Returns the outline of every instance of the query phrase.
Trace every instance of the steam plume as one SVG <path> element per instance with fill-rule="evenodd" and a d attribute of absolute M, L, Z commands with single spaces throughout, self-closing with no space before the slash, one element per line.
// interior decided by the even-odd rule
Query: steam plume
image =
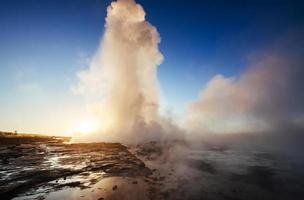
<path fill-rule="evenodd" d="M 303 47 L 303 32 L 292 32 L 286 37 L 282 38 L 272 47 L 267 50 L 255 55 L 246 71 L 245 71 L 238 77 L 225 77 L 222 75 L 217 75 L 210 80 L 205 89 L 200 92 L 199 100 L 189 104 L 187 116 L 188 126 L 194 131 L 223 133 L 228 132 L 247 132 L 282 131 L 289 132 L 296 127 L 303 126 L 304 122 L 304 93 L 302 81 L 304 72 Z"/>
<path fill-rule="evenodd" d="M 90 65 L 89 69 L 78 73 L 80 82 L 77 90 L 87 98 L 89 109 L 98 119 L 101 124 L 101 128 L 96 133 L 95 135 L 85 139 L 95 139 L 120 141 L 133 140 L 136 138 L 155 137 L 161 128 L 158 122 L 158 97 L 159 86 L 157 76 L 157 66 L 161 63 L 163 58 L 158 48 L 160 37 L 155 27 L 145 20 L 145 13 L 142 7 L 133 0 L 117 0 L 108 7 L 104 34 L 99 48 Z"/>
<path fill-rule="evenodd" d="M 155 27 L 145 20 L 145 13 L 142 7 L 133 0 L 117 0 L 108 7 L 104 34 L 99 47 L 88 69 L 78 73 L 79 80 L 78 91 L 86 97 L 89 109 L 95 116 L 101 126 L 94 134 L 84 138 L 74 138 L 74 139 L 88 142 L 97 140 L 127 142 L 138 142 L 145 140 L 180 137 L 184 133 L 169 119 L 159 116 L 158 112 L 159 96 L 159 85 L 157 77 L 157 67 L 162 61 L 163 57 L 158 48 L 160 37 Z M 228 132 L 252 132 L 284 130 L 294 130 L 294 127 L 303 126 L 304 122 L 304 94 L 302 85 L 303 65 L 303 31 L 299 31 L 280 40 L 268 50 L 256 55 L 246 70 L 238 77 L 225 77 L 219 74 L 212 78 L 207 85 L 201 92 L 198 100 L 189 104 L 186 115 L 187 129 L 190 133 L 190 138 L 192 133 L 211 132 L 223 133 Z"/>

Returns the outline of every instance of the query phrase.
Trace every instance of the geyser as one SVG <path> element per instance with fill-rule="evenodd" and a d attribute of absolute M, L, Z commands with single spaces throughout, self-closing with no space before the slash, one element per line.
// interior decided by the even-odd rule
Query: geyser
<path fill-rule="evenodd" d="M 137 138 L 155 138 L 160 127 L 158 124 L 158 110 L 159 86 L 157 76 L 157 67 L 162 61 L 163 57 L 158 48 L 160 37 L 155 27 L 145 20 L 145 12 L 143 8 L 133 0 L 119 0 L 111 3 L 107 10 L 107 14 L 104 33 L 99 48 L 92 60 L 88 69 L 78 73 L 79 81 L 77 91 L 86 97 L 88 108 L 94 115 L 101 124 L 101 129 L 83 139 L 81 136 L 74 137 L 74 140 L 87 141 L 96 141 L 96 139 L 104 141 L 133 141 Z"/>

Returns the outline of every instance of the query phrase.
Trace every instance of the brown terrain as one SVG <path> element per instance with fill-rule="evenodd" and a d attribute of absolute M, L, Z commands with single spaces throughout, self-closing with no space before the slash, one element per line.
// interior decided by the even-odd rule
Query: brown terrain
<path fill-rule="evenodd" d="M 117 199 L 212 199 L 236 200 L 241 199 L 247 200 L 260 199 L 299 199 L 303 196 L 304 176 L 302 172 L 303 163 L 298 161 L 303 159 L 297 157 L 297 162 L 287 162 L 285 158 L 280 158 L 269 152 L 233 148 L 225 145 L 213 145 L 206 143 L 200 143 L 198 148 L 191 146 L 183 141 L 157 142 L 150 142 L 142 144 L 125 146 L 119 143 L 83 143 L 73 144 L 69 143 L 70 138 L 8 133 L 1 132 L 0 137 L 0 200 L 10 199 L 19 200 L 30 199 L 45 200 L 65 199 L 69 200 L 84 199 L 94 200 Z"/>

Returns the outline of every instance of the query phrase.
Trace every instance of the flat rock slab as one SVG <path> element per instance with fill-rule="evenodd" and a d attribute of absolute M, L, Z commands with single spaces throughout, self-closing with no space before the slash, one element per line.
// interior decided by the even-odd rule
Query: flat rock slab
<path fill-rule="evenodd" d="M 37 191 L 34 189 L 43 186 L 43 192 L 47 192 L 57 190 L 64 187 L 86 187 L 97 182 L 105 177 L 117 176 L 120 177 L 132 177 L 149 175 L 151 172 L 142 161 L 128 151 L 128 148 L 118 143 L 89 143 L 69 144 L 60 139 L 53 138 L 45 139 L 36 139 L 24 140 L 19 138 L 18 141 L 10 140 L 8 143 L 0 142 L 0 193 L 1 199 L 10 199 L 19 195 L 27 193 L 33 194 Z"/>

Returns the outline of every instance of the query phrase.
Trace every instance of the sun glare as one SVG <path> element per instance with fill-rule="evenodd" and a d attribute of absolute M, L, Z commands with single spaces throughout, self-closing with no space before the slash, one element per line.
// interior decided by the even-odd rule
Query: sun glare
<path fill-rule="evenodd" d="M 89 133 L 96 131 L 98 127 L 98 122 L 97 124 L 96 120 L 89 120 L 85 121 L 80 124 L 73 130 L 73 132 L 86 134 Z"/>

